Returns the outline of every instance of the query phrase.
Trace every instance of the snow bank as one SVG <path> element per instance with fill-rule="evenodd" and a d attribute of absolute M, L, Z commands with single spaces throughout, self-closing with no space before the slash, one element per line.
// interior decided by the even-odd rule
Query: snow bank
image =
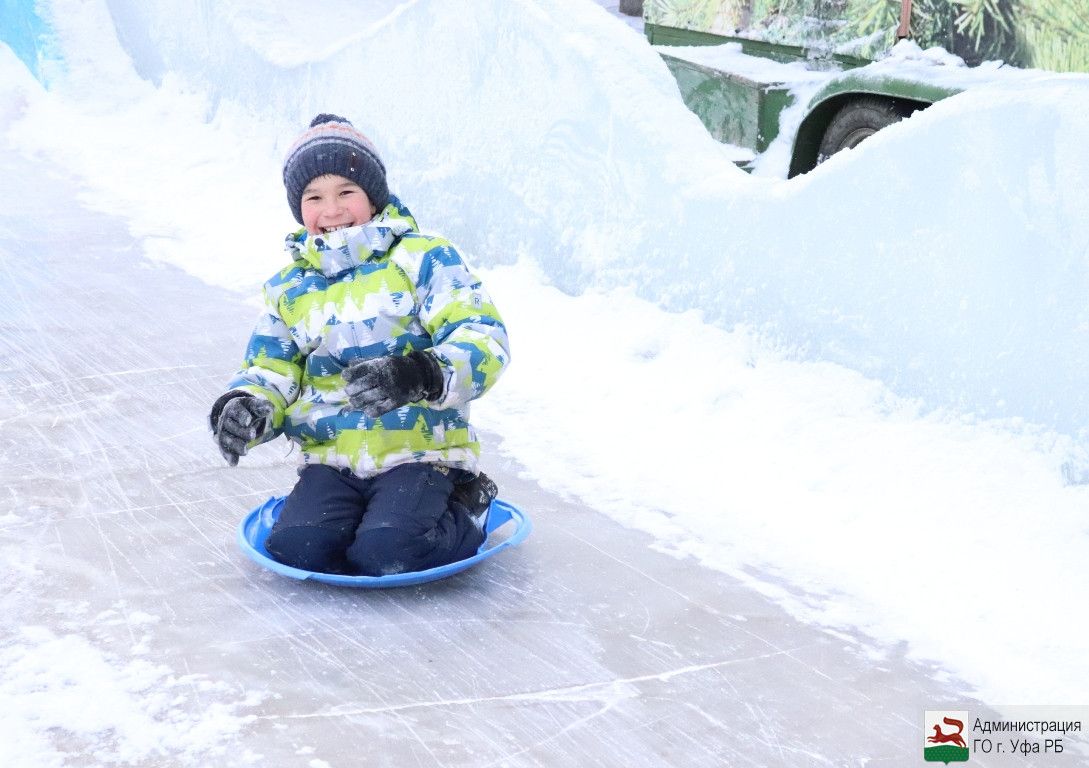
<path fill-rule="evenodd" d="M 762 258 L 735 257 L 735 313 L 755 326 L 771 321 L 780 337 L 805 347 L 805 355 L 840 362 L 882 380 L 901 393 L 986 416 L 1025 419 L 1085 437 L 1089 365 L 1089 203 L 1082 191 L 1089 180 L 1089 159 L 1082 149 L 1089 98 L 1089 80 L 978 90 L 944 101 L 879 135 L 860 152 L 843 153 L 803 179 L 782 189 L 782 209 L 794 228 L 746 227 L 735 240 L 736 248 Z M 764 207 L 748 199 L 746 220 L 757 219 Z"/>
<path fill-rule="evenodd" d="M 258 756 L 239 749 L 236 739 L 241 728 L 254 717 L 236 714 L 240 707 L 252 707 L 259 699 L 232 702 L 229 688 L 198 675 L 177 676 L 167 667 L 139 657 L 123 661 L 112 657 L 78 634 L 57 635 L 45 627 L 24 627 L 0 649 L 0 764 L 7 766 L 63 766 L 77 755 L 98 765 L 154 764 L 167 759 L 176 765 L 249 764 L 259 762 Z M 58 732 L 66 734 L 60 744 L 50 734 Z"/>

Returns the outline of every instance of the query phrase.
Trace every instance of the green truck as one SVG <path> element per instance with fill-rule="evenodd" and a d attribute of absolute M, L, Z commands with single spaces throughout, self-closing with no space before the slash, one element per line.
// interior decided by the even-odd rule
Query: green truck
<path fill-rule="evenodd" d="M 643 0 L 644 33 L 672 71 L 685 102 L 717 140 L 738 148 L 738 164 L 750 170 L 770 147 L 779 146 L 783 173 L 791 177 L 807 172 L 835 152 L 855 146 L 873 133 L 937 101 L 980 84 L 1050 72 L 1089 72 L 1089 0 Z"/>

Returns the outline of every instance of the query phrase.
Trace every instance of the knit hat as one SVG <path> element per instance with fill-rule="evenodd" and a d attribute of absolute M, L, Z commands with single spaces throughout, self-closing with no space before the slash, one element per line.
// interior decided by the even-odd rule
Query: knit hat
<path fill-rule="evenodd" d="M 390 201 L 385 168 L 372 142 L 345 118 L 330 114 L 319 114 L 311 121 L 309 129 L 299 136 L 287 153 L 283 169 L 283 177 L 289 205 L 297 221 L 302 224 L 301 201 L 303 191 L 313 179 L 326 174 L 335 174 L 349 179 L 359 185 L 379 212 Z"/>

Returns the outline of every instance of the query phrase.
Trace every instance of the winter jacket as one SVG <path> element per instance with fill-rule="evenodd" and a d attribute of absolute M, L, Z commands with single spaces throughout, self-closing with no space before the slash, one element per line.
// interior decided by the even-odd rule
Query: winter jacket
<path fill-rule="evenodd" d="M 447 239 L 419 234 L 411 213 L 395 196 L 377 218 L 366 224 L 318 236 L 300 230 L 286 237 L 286 250 L 293 263 L 264 284 L 264 309 L 247 347 L 243 365 L 228 388 L 264 397 L 276 410 L 258 444 L 282 434 L 301 445 L 303 463 L 348 468 L 363 478 L 407 462 L 429 462 L 476 472 L 479 443 L 469 420 L 469 402 L 491 388 L 510 359 L 505 325 L 484 288 Z M 373 420 L 349 405 L 341 372 L 352 359 L 404 354 L 425 348 L 438 359 L 445 383 L 437 402 L 415 402 Z"/>

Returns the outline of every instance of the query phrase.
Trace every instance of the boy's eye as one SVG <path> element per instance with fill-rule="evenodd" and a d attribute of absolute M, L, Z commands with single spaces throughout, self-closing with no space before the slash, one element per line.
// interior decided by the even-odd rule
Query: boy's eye
<path fill-rule="evenodd" d="M 349 189 L 347 190 L 343 190 L 341 193 L 342 196 L 350 195 L 354 195 L 357 191 Z"/>

